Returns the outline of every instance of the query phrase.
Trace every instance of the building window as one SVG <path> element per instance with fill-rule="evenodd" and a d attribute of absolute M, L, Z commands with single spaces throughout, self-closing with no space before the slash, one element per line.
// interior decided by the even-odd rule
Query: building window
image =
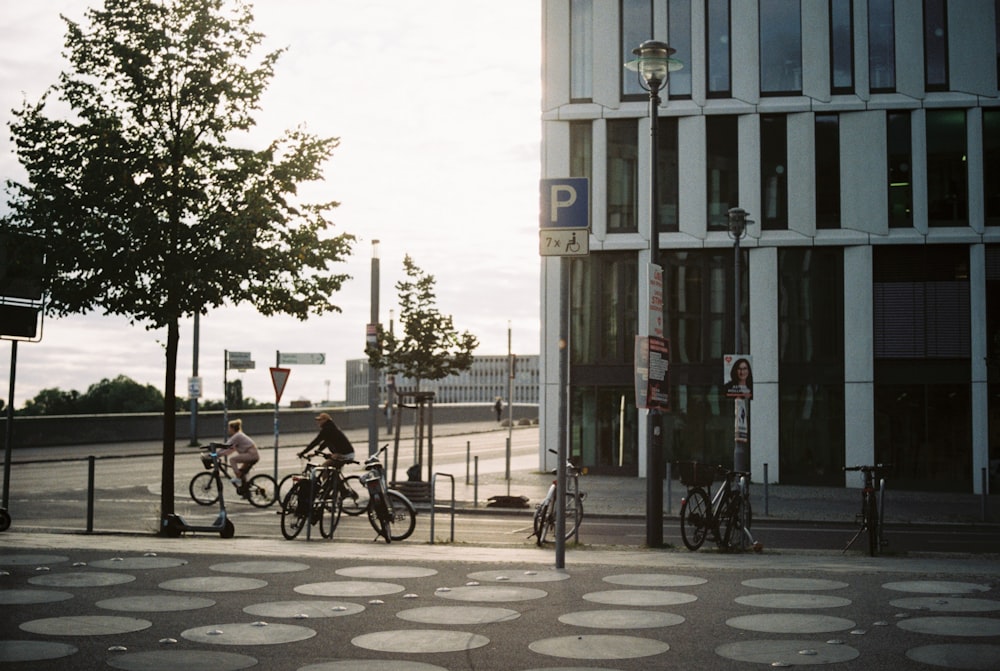
<path fill-rule="evenodd" d="M 570 176 L 592 178 L 592 154 L 593 150 L 592 135 L 592 121 L 572 121 L 570 125 Z"/>
<path fill-rule="evenodd" d="M 639 414 L 635 403 L 634 388 L 627 385 L 574 385 L 571 391 L 570 412 L 572 418 L 570 436 L 570 454 L 578 465 L 586 467 L 588 472 L 597 474 L 638 475 L 638 427 L 640 423 Z"/>
<path fill-rule="evenodd" d="M 691 379 L 699 384 L 724 384 L 718 365 L 727 347 L 732 347 L 733 321 L 733 259 L 731 250 L 718 250 L 694 252 L 664 250 L 660 257 L 664 270 L 664 296 L 667 328 L 671 345 L 671 364 L 706 366 L 705 371 Z M 741 265 L 743 277 L 742 286 L 746 286 L 746 263 Z M 745 350 L 750 348 L 745 333 L 742 339 Z M 745 304 L 743 324 L 747 324 Z"/>
<path fill-rule="evenodd" d="M 839 116 L 835 114 L 815 114 L 815 162 L 816 224 L 818 229 L 835 229 L 841 227 L 840 186 L 840 161 Z"/>
<path fill-rule="evenodd" d="M 947 4 L 946 0 L 924 0 L 924 48 L 925 70 L 925 88 L 929 91 L 946 91 L 949 85 L 948 70 Z"/>
<path fill-rule="evenodd" d="M 759 8 L 760 86 L 762 95 L 785 95 L 801 93 L 802 85 L 801 24 L 799 0 L 760 0 Z"/>
<path fill-rule="evenodd" d="M 570 7 L 570 38 L 571 48 L 570 81 L 571 99 L 577 101 L 587 101 L 592 98 L 593 70 L 593 0 L 572 0 Z"/>
<path fill-rule="evenodd" d="M 738 128 L 737 117 L 732 115 L 715 115 L 706 117 L 708 212 L 708 230 L 728 230 L 728 210 L 738 206 L 739 197 L 738 146 Z"/>
<path fill-rule="evenodd" d="M 889 212 L 889 224 L 890 228 L 912 227 L 913 223 L 912 216 L 913 198 L 912 175 L 911 171 L 912 155 L 911 116 L 909 112 L 887 112 L 887 140 Z"/>
<path fill-rule="evenodd" d="M 621 26 L 621 42 L 622 66 L 619 70 L 622 83 L 622 98 L 648 97 L 648 93 L 643 89 L 637 74 L 624 68 L 625 63 L 634 60 L 633 50 L 643 42 L 653 38 L 653 13 L 652 0 L 621 0 L 620 8 Z"/>
<path fill-rule="evenodd" d="M 638 170 L 637 143 L 638 123 L 636 119 L 620 119 L 607 121 L 607 208 L 608 212 L 607 231 L 611 233 L 632 232 L 637 231 L 637 182 Z"/>
<path fill-rule="evenodd" d="M 680 70 L 670 73 L 667 95 L 672 98 L 689 98 L 692 92 L 691 65 L 691 45 L 692 41 L 691 26 L 691 0 L 669 0 L 668 7 L 668 20 L 667 31 L 669 45 L 676 50 L 673 57 L 682 61 L 684 67 Z"/>
<path fill-rule="evenodd" d="M 679 194 L 678 128 L 677 118 L 672 117 L 658 118 L 658 132 L 657 136 L 658 150 L 658 165 L 657 169 L 658 181 L 658 231 L 675 232 L 679 230 L 678 202 Z"/>
<path fill-rule="evenodd" d="M 574 259 L 572 267 L 571 330 L 573 337 L 571 343 L 571 361 L 573 365 L 598 366 L 631 365 L 634 359 L 634 341 L 638 324 L 638 280 L 637 259 L 634 252 L 621 253 L 596 253 L 584 258 Z"/>
<path fill-rule="evenodd" d="M 730 0 L 707 0 L 706 42 L 707 58 L 707 93 L 709 97 L 729 97 L 731 92 L 730 23 Z"/>
<path fill-rule="evenodd" d="M 929 226 L 963 226 L 968 224 L 968 212 L 967 203 L 968 193 L 966 125 L 966 111 L 961 109 L 946 109 L 942 110 L 927 110 L 926 115 L 927 167 L 928 191 L 928 208 Z"/>
<path fill-rule="evenodd" d="M 831 80 L 832 94 L 849 94 L 854 92 L 853 4 L 852 0 L 830 0 L 830 46 Z"/>
<path fill-rule="evenodd" d="M 843 483 L 844 427 L 844 339 L 843 251 L 836 247 L 787 247 L 778 249 L 779 417 L 779 456 L 781 479 L 789 484 L 808 485 L 835 485 Z"/>
<path fill-rule="evenodd" d="M 766 230 L 786 230 L 788 225 L 787 160 L 787 136 L 785 115 L 760 115 L 761 133 L 761 178 L 762 228 Z"/>
<path fill-rule="evenodd" d="M 985 216 L 987 225 L 1000 225 L 1000 109 L 983 109 L 984 180 L 985 200 Z"/>
<path fill-rule="evenodd" d="M 894 92 L 895 86 L 894 0 L 869 0 L 868 5 L 869 67 L 869 82 L 870 90 L 874 92 Z"/>

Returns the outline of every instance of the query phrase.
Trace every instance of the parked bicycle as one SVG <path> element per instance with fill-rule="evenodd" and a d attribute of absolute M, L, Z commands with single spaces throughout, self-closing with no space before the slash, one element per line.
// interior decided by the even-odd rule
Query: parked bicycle
<path fill-rule="evenodd" d="M 876 556 L 881 552 L 881 548 L 888 545 L 888 541 L 884 536 L 883 524 L 884 516 L 884 497 L 886 489 L 885 478 L 881 478 L 876 482 L 879 472 L 887 470 L 892 465 L 887 464 L 861 465 L 842 468 L 845 472 L 852 471 L 860 471 L 862 475 L 862 495 L 861 512 L 856 516 L 860 523 L 860 528 L 843 550 L 844 554 L 863 533 L 867 535 L 870 556 Z"/>
<path fill-rule="evenodd" d="M 344 461 L 339 467 L 321 467 L 312 463 L 311 458 L 326 460 L 332 455 L 321 453 L 307 457 L 302 473 L 289 475 L 281 481 L 292 483 L 281 503 L 281 531 L 284 538 L 291 540 L 298 536 L 308 520 L 311 525 L 318 525 L 323 538 L 331 538 L 337 526 L 342 512 L 352 516 L 359 515 L 368 509 L 369 505 L 367 489 L 357 475 L 343 476 L 343 466 L 359 463 L 355 461 Z"/>
<path fill-rule="evenodd" d="M 710 466 L 696 462 L 678 462 L 676 466 L 682 483 L 689 489 L 681 504 L 680 513 L 681 536 L 686 547 L 692 551 L 698 550 L 710 533 L 720 549 L 731 550 L 751 548 L 756 552 L 762 551 L 763 547 L 751 534 L 752 512 L 749 496 L 749 473 L 729 470 L 721 466 Z M 717 476 L 722 476 L 722 481 L 714 496 L 710 499 L 711 486 Z"/>
<path fill-rule="evenodd" d="M 217 458 L 218 470 L 214 465 L 212 456 L 225 446 L 219 443 L 211 443 L 207 446 L 201 446 L 201 460 L 206 470 L 193 476 L 189 484 L 189 491 L 193 500 L 200 505 L 207 506 L 215 504 L 219 499 L 223 482 L 232 479 L 227 457 Z M 275 502 L 276 485 L 273 477 L 267 474 L 261 473 L 252 477 L 241 488 L 234 484 L 238 495 L 245 499 L 252 505 L 258 508 L 267 508 Z"/>
<path fill-rule="evenodd" d="M 404 540 L 412 534 L 415 527 L 416 510 L 408 498 L 401 493 L 387 487 L 385 468 L 379 458 L 379 454 L 387 454 L 388 445 L 384 445 L 377 453 L 369 457 L 364 464 L 365 474 L 361 476 L 361 482 L 367 489 L 369 496 L 367 510 L 369 522 L 375 530 L 387 543 Z"/>
<path fill-rule="evenodd" d="M 549 537 L 555 538 L 555 529 L 557 514 L 557 480 L 553 480 L 543 500 L 536 508 L 533 521 L 533 535 L 538 546 L 543 545 Z M 565 541 L 574 537 L 582 521 L 583 515 L 583 501 L 587 494 L 579 491 L 579 479 L 580 471 L 567 459 L 566 467 L 567 481 L 572 479 L 574 483 L 572 489 L 565 492 Z M 551 453 L 558 454 L 557 450 L 549 449 Z M 551 473 L 555 474 L 559 471 L 555 469 Z"/>

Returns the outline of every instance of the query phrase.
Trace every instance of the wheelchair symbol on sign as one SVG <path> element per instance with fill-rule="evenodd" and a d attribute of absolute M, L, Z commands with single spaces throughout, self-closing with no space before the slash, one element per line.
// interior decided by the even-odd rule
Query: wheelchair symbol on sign
<path fill-rule="evenodd" d="M 565 248 L 568 253 L 574 253 L 580 251 L 581 247 L 577 240 L 576 233 L 575 230 L 571 236 L 570 240 L 566 244 Z"/>

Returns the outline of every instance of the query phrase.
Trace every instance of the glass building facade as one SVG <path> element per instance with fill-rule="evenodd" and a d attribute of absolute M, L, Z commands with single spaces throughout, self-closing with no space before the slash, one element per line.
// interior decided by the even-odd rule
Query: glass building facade
<path fill-rule="evenodd" d="M 543 0 L 542 178 L 587 177 L 591 181 L 589 256 L 542 259 L 541 464 L 553 466 L 544 448 L 560 439 L 559 321 L 563 306 L 569 318 L 568 433 L 572 455 L 592 472 L 644 476 L 647 448 L 662 450 L 667 462 L 694 459 L 731 466 L 734 452 L 734 406 L 725 394 L 724 356 L 735 352 L 736 340 L 753 361 L 749 459 L 753 477 L 789 484 L 855 485 L 842 466 L 891 461 L 895 488 L 977 492 L 997 481 L 1000 443 L 1000 1 L 937 0 Z M 658 438 L 649 441 L 646 412 L 635 405 L 634 341 L 651 323 L 648 272 L 651 244 L 657 244 L 663 275 L 663 320 L 670 345 L 670 411 L 663 414 Z M 684 65 L 660 92 L 656 203 L 649 197 L 651 156 L 648 94 L 625 65 L 637 45 L 649 38 L 669 42 Z M 726 213 L 739 206 L 751 219 L 740 245 L 739 276 Z M 562 300 L 563 263 L 568 266 L 567 306 Z"/>

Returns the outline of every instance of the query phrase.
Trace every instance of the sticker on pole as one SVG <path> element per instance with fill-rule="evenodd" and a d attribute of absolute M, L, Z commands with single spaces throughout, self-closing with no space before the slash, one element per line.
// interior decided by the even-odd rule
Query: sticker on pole
<path fill-rule="evenodd" d="M 270 371 L 276 397 L 276 405 L 280 403 L 281 397 L 290 373 L 290 368 L 271 367 Z"/>

